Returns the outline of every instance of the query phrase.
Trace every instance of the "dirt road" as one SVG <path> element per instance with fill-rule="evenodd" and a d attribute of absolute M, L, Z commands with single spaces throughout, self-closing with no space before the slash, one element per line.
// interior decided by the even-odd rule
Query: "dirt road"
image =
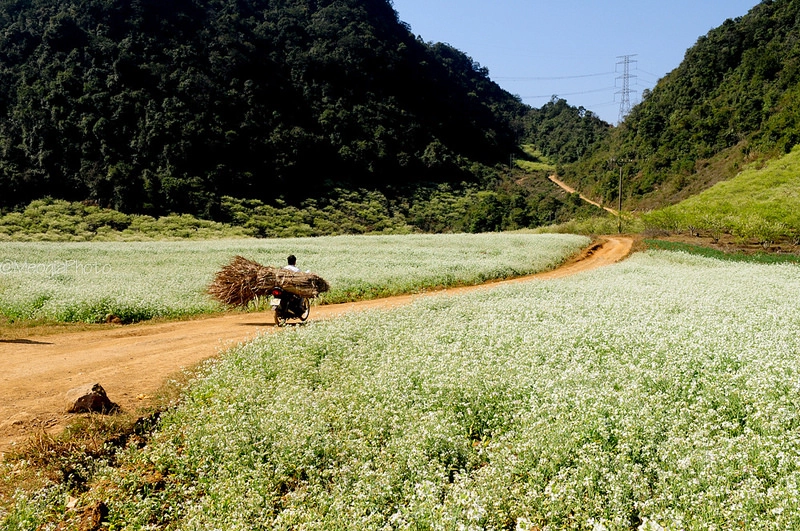
<path fill-rule="evenodd" d="M 570 194 L 576 193 L 576 190 L 557 178 L 555 175 L 551 175 L 547 178 Z M 601 208 L 614 215 L 618 215 L 617 210 L 607 207 L 603 206 L 597 202 L 596 202 L 581 194 L 578 195 L 582 200 L 595 206 Z"/>
<path fill-rule="evenodd" d="M 65 392 L 86 383 L 101 383 L 111 399 L 127 411 L 134 411 L 147 404 L 149 395 L 182 369 L 190 367 L 258 334 L 276 330 L 271 313 L 235 313 L 222 316 L 188 321 L 121 326 L 117 329 L 35 336 L 28 339 L 0 340 L 0 456 L 38 430 L 54 433 L 60 432 L 73 416 L 65 413 Z M 361 302 L 313 307 L 311 320 L 327 319 L 348 312 L 377 308 L 388 308 L 407 304 L 416 298 L 491 288 L 500 284 L 562 277 L 614 263 L 624 258 L 632 251 L 633 239 L 624 237 L 606 237 L 573 260 L 553 271 L 490 284 Z"/>

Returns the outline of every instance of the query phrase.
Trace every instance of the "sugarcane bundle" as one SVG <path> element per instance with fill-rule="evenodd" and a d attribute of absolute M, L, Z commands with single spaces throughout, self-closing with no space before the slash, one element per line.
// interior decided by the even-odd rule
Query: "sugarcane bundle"
<path fill-rule="evenodd" d="M 231 262 L 216 273 L 214 279 L 208 289 L 208 293 L 221 302 L 228 305 L 245 307 L 255 298 L 268 296 L 273 287 L 278 286 L 291 293 L 305 297 L 311 298 L 329 290 L 329 285 L 325 280 L 313 273 L 293 272 L 285 269 L 266 266 L 240 256 L 235 256 Z"/>

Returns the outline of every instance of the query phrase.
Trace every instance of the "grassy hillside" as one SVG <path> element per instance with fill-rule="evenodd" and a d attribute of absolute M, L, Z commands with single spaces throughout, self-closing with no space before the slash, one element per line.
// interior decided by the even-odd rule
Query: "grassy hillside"
<path fill-rule="evenodd" d="M 647 227 L 672 231 L 684 231 L 708 235 L 717 240 L 724 235 L 730 235 L 742 241 L 752 241 L 765 245 L 778 241 L 789 241 L 800 245 L 800 146 L 784 156 L 770 162 L 763 167 L 749 167 L 729 181 L 721 182 L 707 190 L 680 203 L 645 215 L 644 219 Z"/>

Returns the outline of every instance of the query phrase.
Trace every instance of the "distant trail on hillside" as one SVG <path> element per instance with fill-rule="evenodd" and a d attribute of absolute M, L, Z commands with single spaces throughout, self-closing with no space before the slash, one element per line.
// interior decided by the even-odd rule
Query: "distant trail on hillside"
<path fill-rule="evenodd" d="M 60 433 L 74 416 L 66 413 L 64 398 L 67 391 L 87 383 L 100 383 L 113 401 L 125 411 L 134 412 L 149 404 L 150 398 L 166 381 L 181 371 L 218 354 L 237 344 L 251 340 L 258 335 L 276 331 L 271 312 L 257 313 L 236 313 L 187 321 L 125 325 L 115 329 L 32 336 L 26 339 L 0 340 L 0 357 L 3 361 L 3 372 L 0 378 L 0 457 L 33 434 L 43 431 L 52 434 Z M 403 306 L 419 298 L 464 293 L 505 284 L 558 278 L 612 264 L 625 258 L 632 250 L 633 238 L 609 236 L 601 238 L 570 261 L 551 271 L 508 280 L 432 292 L 350 303 L 312 307 L 311 320 L 329 319 L 350 312 Z"/>
<path fill-rule="evenodd" d="M 566 191 L 571 194 L 576 193 L 576 190 L 557 178 L 556 175 L 549 175 L 548 179 Z M 579 197 L 584 201 L 603 209 L 612 214 L 616 216 L 618 215 L 618 211 L 609 207 L 605 207 L 598 203 L 579 193 Z"/>

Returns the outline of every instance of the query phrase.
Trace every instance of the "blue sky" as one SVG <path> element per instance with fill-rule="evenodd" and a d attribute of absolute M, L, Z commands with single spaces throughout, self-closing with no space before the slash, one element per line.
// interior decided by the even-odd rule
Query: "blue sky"
<path fill-rule="evenodd" d="M 401 21 L 408 23 L 413 33 L 428 42 L 445 42 L 464 52 L 489 70 L 491 78 L 509 92 L 521 96 L 524 102 L 535 107 L 541 107 L 554 95 L 564 98 L 572 105 L 584 107 L 610 123 L 617 123 L 620 110 L 623 66 L 619 57 L 636 54 L 630 65 L 630 100 L 633 105 L 640 101 L 643 88 L 652 88 L 660 78 L 679 66 L 687 49 L 694 45 L 698 38 L 728 19 L 743 16 L 760 1 L 754 0 L 474 0 L 392 0 Z"/>

